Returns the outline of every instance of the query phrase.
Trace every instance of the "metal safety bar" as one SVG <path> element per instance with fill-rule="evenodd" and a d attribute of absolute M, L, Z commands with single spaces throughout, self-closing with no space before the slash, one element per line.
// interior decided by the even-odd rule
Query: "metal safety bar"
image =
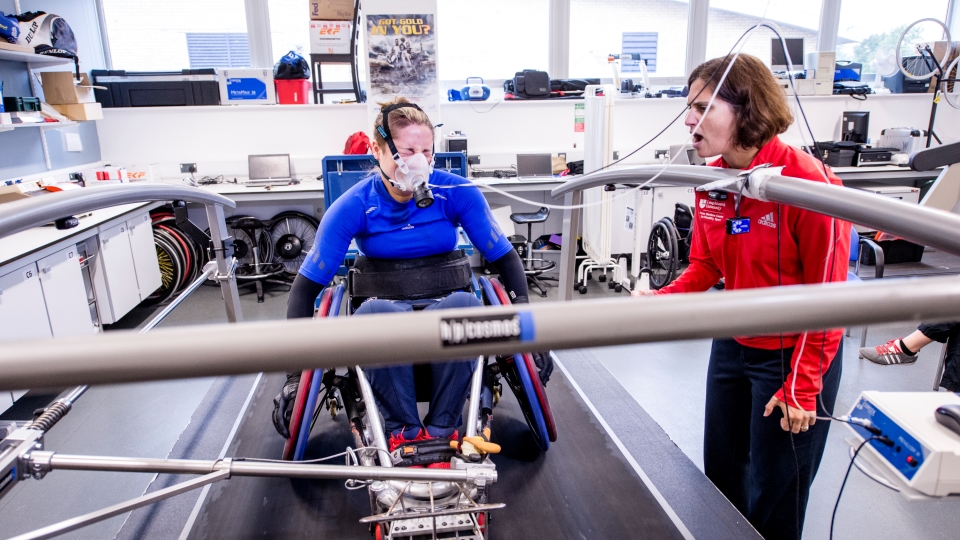
<path fill-rule="evenodd" d="M 117 185 L 57 192 L 0 205 L 0 238 L 52 222 L 60 218 L 118 205 L 144 202 L 181 200 L 205 205 L 213 249 L 212 259 L 216 262 L 217 278 L 221 285 L 228 321 L 235 322 L 242 320 L 239 298 L 232 266 L 232 240 L 226 227 L 223 208 L 235 208 L 236 203 L 229 198 L 195 187 L 148 183 Z"/>
<path fill-rule="evenodd" d="M 629 299 L 588 300 L 572 303 L 531 304 L 482 308 L 484 316 L 524 313 L 529 322 L 530 341 L 503 341 L 444 346 L 441 322 L 475 316 L 480 308 L 344 317 L 169 328 L 160 328 L 146 334 L 118 331 L 99 336 L 7 343 L 0 349 L 0 390 L 40 385 L 97 384 L 248 373 L 299 371 L 305 369 L 416 363 L 455 359 L 484 354 L 512 354 L 519 348 L 534 350 L 566 349 L 610 345 L 787 332 L 909 320 L 947 320 L 960 318 L 960 277 L 950 276 L 908 280 L 891 279 L 727 291 L 722 294 L 697 293 Z M 281 341 L 262 339 L 271 335 L 284 335 Z M 592 322 L 588 331 L 583 328 L 584 319 Z"/>
<path fill-rule="evenodd" d="M 216 261 L 209 261 L 204 267 L 203 272 L 185 289 L 178 294 L 174 300 L 140 329 L 139 333 L 143 334 L 150 331 L 158 325 L 175 309 L 191 294 L 205 282 L 210 279 L 214 278 L 217 272 L 217 268 Z"/>
<path fill-rule="evenodd" d="M 651 165 L 599 171 L 568 182 L 551 191 L 552 197 L 563 197 L 568 206 L 578 205 L 583 190 L 611 184 L 640 184 L 656 177 L 657 183 L 699 186 L 712 182 L 732 182 L 729 186 L 715 188 L 733 192 L 740 192 L 740 183 L 732 184 L 741 176 L 747 181 L 742 194 L 760 200 L 780 203 L 816 212 L 880 230 L 922 245 L 928 246 L 960 256 L 960 215 L 926 207 L 910 205 L 869 192 L 818 182 L 780 175 L 780 168 L 758 168 L 749 173 L 740 170 L 686 165 Z M 561 261 L 560 300 L 569 300 L 572 296 L 572 271 L 575 266 L 576 242 L 567 242 L 562 246 Z M 580 209 L 564 209 L 563 238 L 577 237 Z"/>

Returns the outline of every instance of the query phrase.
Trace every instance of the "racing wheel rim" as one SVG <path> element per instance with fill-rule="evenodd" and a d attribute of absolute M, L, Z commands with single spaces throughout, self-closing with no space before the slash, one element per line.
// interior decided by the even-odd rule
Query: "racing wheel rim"
<path fill-rule="evenodd" d="M 937 72 L 936 68 L 925 74 L 914 74 L 906 65 L 905 67 L 905 60 L 910 60 L 910 56 L 904 58 L 902 49 L 904 39 L 915 26 L 928 22 L 936 23 L 942 28 L 943 32 L 942 40 L 948 43 L 952 43 L 952 39 L 948 28 L 940 20 L 933 18 L 923 18 L 912 23 L 901 33 L 896 46 L 896 60 L 900 70 L 906 78 L 914 80 L 926 80 L 932 78 Z M 951 51 L 949 47 L 946 47 L 942 58 L 936 59 L 940 66 L 944 66 L 948 59 Z M 911 66 L 920 66 L 927 67 L 927 63 L 920 58 L 918 61 L 910 62 L 906 62 Z"/>
<path fill-rule="evenodd" d="M 301 374 L 301 380 L 291 417 L 289 428 L 290 436 L 285 443 L 282 456 L 282 460 L 292 460 L 300 438 L 301 425 L 304 413 L 307 408 L 307 399 L 310 392 L 314 370 L 304 370 Z M 330 309 L 332 294 L 332 289 L 326 287 L 321 294 L 319 308 L 315 318 L 326 317 Z"/>
<path fill-rule="evenodd" d="M 536 394 L 544 421 L 549 441 L 554 443 L 557 439 L 557 429 L 555 420 L 546 393 L 545 389 L 539 376 L 539 371 L 531 353 L 523 353 L 522 356 L 531 380 L 532 385 Z M 505 289 L 498 279 L 490 279 L 491 284 L 502 306 L 511 304 Z"/>
<path fill-rule="evenodd" d="M 533 386 L 531 374 L 527 371 L 525 362 L 522 355 L 518 353 L 510 356 L 497 356 L 497 361 L 502 375 L 513 392 L 518 402 L 533 437 L 538 446 L 544 451 L 548 449 L 550 444 L 549 435 L 536 392 Z M 495 306 L 501 304 L 494 287 L 487 278 L 481 277 L 479 281 L 491 304 Z"/>
<path fill-rule="evenodd" d="M 317 407 L 317 402 L 319 395 L 323 369 L 315 369 L 312 375 L 310 387 L 301 416 L 301 422 L 293 457 L 294 462 L 303 460 L 311 429 L 313 413 Z M 317 314 L 317 318 L 326 317 L 336 317 L 339 313 L 340 305 L 345 287 L 341 284 L 331 291 L 329 303 L 322 298 L 320 309 Z"/>

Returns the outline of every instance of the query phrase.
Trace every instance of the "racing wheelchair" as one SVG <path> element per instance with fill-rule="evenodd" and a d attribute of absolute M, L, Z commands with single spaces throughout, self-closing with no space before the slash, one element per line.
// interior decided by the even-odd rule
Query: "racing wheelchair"
<path fill-rule="evenodd" d="M 681 203 L 676 203 L 674 217 L 665 217 L 656 222 L 653 226 L 648 241 L 646 263 L 648 269 L 651 288 L 657 290 L 663 288 L 676 278 L 683 263 L 689 263 L 689 257 L 693 227 L 693 213 L 688 205 Z"/>
<path fill-rule="evenodd" d="M 462 435 L 457 440 L 433 439 L 404 443 L 389 453 L 385 432 L 369 380 L 360 367 L 322 370 L 307 370 L 302 373 L 290 423 L 290 435 L 284 447 L 283 460 L 303 461 L 311 431 L 324 408 L 334 417 L 342 411 L 346 416 L 356 449 L 349 451 L 356 463 L 367 466 L 394 467 L 414 467 L 444 462 L 453 469 L 482 470 L 489 474 L 472 475 L 473 480 L 464 482 L 425 482 L 390 480 L 374 481 L 367 484 L 372 514 L 360 521 L 370 525 L 375 538 L 386 540 L 412 540 L 416 538 L 488 539 L 489 512 L 505 505 L 490 502 L 488 488 L 495 479 L 495 466 L 488 455 L 499 452 L 500 447 L 490 441 L 494 408 L 500 398 L 504 381 L 514 394 L 535 442 L 544 451 L 557 439 L 556 425 L 532 355 L 518 353 L 513 355 L 477 358 L 470 384 Z M 340 282 L 323 290 L 316 303 L 316 317 L 351 316 L 366 298 L 356 294 L 359 274 L 354 266 Z M 470 291 L 488 305 L 510 304 L 510 299 L 498 279 L 476 278 L 470 273 Z M 418 402 L 428 395 L 428 366 L 414 366 Z"/>

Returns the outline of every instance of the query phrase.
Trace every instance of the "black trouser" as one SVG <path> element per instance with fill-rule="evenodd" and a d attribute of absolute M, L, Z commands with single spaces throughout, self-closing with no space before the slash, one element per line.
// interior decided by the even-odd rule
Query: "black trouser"
<path fill-rule="evenodd" d="M 765 538 L 799 540 L 801 534 L 810 486 L 814 479 L 825 448 L 830 422 L 818 421 L 805 432 L 794 435 L 780 429 L 782 415 L 778 407 L 770 417 L 763 417 L 764 407 L 781 387 L 785 375 L 790 373 L 791 348 L 780 350 L 764 350 L 744 346 L 731 339 L 716 339 L 713 343 L 708 371 L 704 436 L 704 466 L 706 475 Z M 817 407 L 819 416 L 832 414 L 842 370 L 842 342 L 836 358 L 823 376 L 823 389 Z"/>
<path fill-rule="evenodd" d="M 943 375 L 940 382 L 940 386 L 952 392 L 960 392 L 960 321 L 935 324 L 921 324 L 917 329 L 927 337 L 940 343 L 946 343 L 949 338 L 948 348 L 946 355 Z"/>

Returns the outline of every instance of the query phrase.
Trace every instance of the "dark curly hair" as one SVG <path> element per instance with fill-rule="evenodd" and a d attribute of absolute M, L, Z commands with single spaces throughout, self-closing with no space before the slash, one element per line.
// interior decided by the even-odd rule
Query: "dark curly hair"
<path fill-rule="evenodd" d="M 769 68 L 758 58 L 745 54 L 739 54 L 717 94 L 717 98 L 732 106 L 736 120 L 736 128 L 733 142 L 740 148 L 760 148 L 778 134 L 784 133 L 793 121 L 793 116 L 789 108 L 783 91 L 774 78 Z M 734 57 L 724 57 L 708 60 L 693 70 L 688 79 L 688 86 L 692 86 L 695 81 L 700 80 L 707 91 L 713 90 Z"/>

